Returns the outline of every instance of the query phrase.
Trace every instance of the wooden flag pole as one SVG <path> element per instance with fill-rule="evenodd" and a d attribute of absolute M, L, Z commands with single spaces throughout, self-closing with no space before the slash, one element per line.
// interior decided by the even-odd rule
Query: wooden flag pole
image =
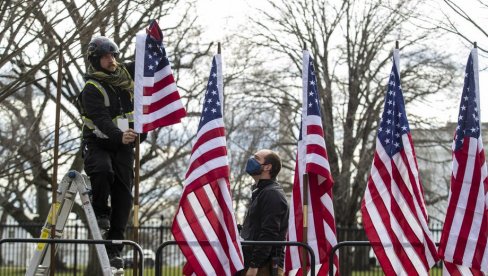
<path fill-rule="evenodd" d="M 224 118 L 224 110 L 225 102 L 224 91 L 224 87 L 222 78 L 220 78 L 220 82 L 218 82 L 217 87 L 218 85 L 218 89 L 222 89 L 221 94 L 220 100 L 221 102 L 221 106 L 222 118 Z M 220 55 L 221 55 L 221 44 L 219 41 L 217 44 L 217 54 Z M 222 64 L 220 62 L 220 68 L 218 64 L 217 66 L 217 70 L 218 70 L 222 68 Z M 218 60 L 221 62 L 222 60 L 221 56 Z M 222 74 L 222 72 L 217 72 L 218 74 Z"/>
<path fill-rule="evenodd" d="M 477 42 L 475 42 L 477 41 L 473 42 L 474 46 L 474 48 L 477 48 Z"/>
<path fill-rule="evenodd" d="M 303 200 L 302 198 L 303 204 L 303 243 L 308 244 L 308 234 L 307 236 L 308 228 L 308 181 L 308 174 L 303 174 Z M 303 264 L 302 275 L 306 276 L 308 273 L 308 268 L 307 270 L 308 262 L 308 252 L 305 248 L 301 247 Z"/>
<path fill-rule="evenodd" d="M 395 44 L 395 48 L 398 49 L 399 49 L 399 41 L 396 41 Z"/>
<path fill-rule="evenodd" d="M 57 182 L 59 151 L 59 136 L 60 114 L 61 83 L 62 81 L 63 53 L 63 48 L 62 43 L 59 47 L 58 66 L 57 84 L 56 107 L 55 119 L 54 146 L 54 155 L 52 181 L 52 201 L 51 214 L 47 215 L 51 217 L 51 239 L 55 239 L 56 233 L 57 211 Z M 50 268 L 50 275 L 54 276 L 55 272 L 55 249 L 56 245 L 54 243 L 50 245 Z"/>
<path fill-rule="evenodd" d="M 302 227 L 303 231 L 302 240 L 303 243 L 308 244 L 308 174 L 304 173 L 306 174 L 303 174 L 303 182 L 302 180 L 303 187 L 302 201 L 303 203 L 303 223 Z M 305 276 L 308 274 L 308 268 L 307 270 L 308 262 L 308 252 L 305 248 L 301 247 L 302 259 L 302 275 Z M 306 50 L 306 44 L 304 41 L 303 49 Z"/>
<path fill-rule="evenodd" d="M 135 143 L 135 161 L 134 184 L 135 188 L 134 197 L 133 220 L 133 241 L 138 243 L 139 237 L 139 220 L 138 216 L 139 212 L 139 193 L 140 171 L 140 134 L 138 134 Z M 134 247 L 134 275 L 138 275 L 138 256 L 136 248 Z"/>

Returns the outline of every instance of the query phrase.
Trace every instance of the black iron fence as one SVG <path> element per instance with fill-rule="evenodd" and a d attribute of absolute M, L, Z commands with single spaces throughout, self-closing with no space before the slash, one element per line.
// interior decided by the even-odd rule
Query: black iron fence
<path fill-rule="evenodd" d="M 74 244 L 64 243 L 58 245 L 56 257 L 56 275 L 83 275 L 88 271 L 93 271 L 93 264 L 96 258 L 94 245 L 88 244 Z M 0 245 L 0 276 L 16 276 L 24 275 L 36 245 L 31 243 L 8 243 Z M 139 226 L 139 235 L 138 244 L 143 248 L 144 262 L 147 272 L 143 275 L 153 275 L 155 260 L 155 249 L 162 243 L 168 240 L 172 240 L 171 228 L 165 225 Z M 0 225 L 1 239 L 22 238 L 20 239 L 38 238 L 38 236 L 34 237 L 29 233 L 34 233 L 39 232 L 43 225 L 41 224 L 37 225 L 33 224 L 27 225 Z M 88 227 L 80 224 L 66 225 L 63 232 L 63 239 L 84 240 L 91 239 Z M 174 247 L 165 249 L 163 263 L 169 267 L 180 267 L 185 260 L 177 247 Z M 131 248 L 126 246 L 122 254 L 127 268 L 133 267 L 134 252 Z M 134 233 L 133 228 L 129 227 L 126 233 L 126 238 L 131 239 Z"/>
<path fill-rule="evenodd" d="M 259 245 L 282 246 L 295 246 L 303 248 L 307 251 L 310 259 L 311 264 L 315 264 L 316 260 L 313 250 L 309 245 L 303 243 L 297 242 L 281 241 L 283 242 L 277 241 L 242 241 L 241 243 L 242 247 L 249 246 Z M 161 264 L 160 261 L 163 257 L 162 253 L 165 249 L 178 244 L 178 242 L 174 241 L 168 241 L 163 243 L 157 248 L 156 253 L 156 259 L 157 257 L 156 263 L 155 276 L 159 276 L 166 275 L 164 276 L 175 275 L 181 275 L 181 273 L 175 274 L 176 271 L 174 270 L 169 271 L 165 269 L 164 265 Z M 311 275 L 315 275 L 315 268 L 316 267 L 312 266 L 310 271 Z M 201 245 L 200 242 L 196 244 Z M 192 246 L 190 242 L 189 246 Z"/>
<path fill-rule="evenodd" d="M 384 275 L 375 256 L 372 248 L 368 243 L 363 244 L 347 245 L 342 246 L 338 249 L 340 270 L 340 275 L 371 276 Z M 365 241 L 369 241 L 362 227 L 337 227 L 337 234 L 338 242 Z M 442 224 L 432 224 L 430 227 L 434 242 L 438 242 L 440 240 L 442 229 Z M 430 275 L 435 276 L 442 276 L 442 264 L 439 263 L 430 270 Z"/>
<path fill-rule="evenodd" d="M 339 249 L 339 256 L 341 271 L 340 275 L 383 275 L 372 250 L 370 246 L 348 246 Z M 90 244 L 59 244 L 57 258 L 57 270 L 65 273 L 60 275 L 83 275 L 88 268 L 91 261 L 95 257 Z M 156 251 L 163 242 L 173 240 L 170 226 L 158 224 L 159 225 L 144 225 L 139 227 L 139 245 L 143 248 L 145 269 L 144 275 L 154 275 L 154 265 L 156 261 Z M 9 243 L 0 246 L 0 275 L 11 276 L 23 275 L 34 250 L 35 245 L 24 243 Z M 173 275 L 181 275 L 181 270 L 185 260 L 177 246 L 169 246 L 162 249 L 160 262 L 163 268 L 161 274 L 166 276 Z M 37 238 L 28 234 L 37 232 L 41 229 L 42 225 L 0 225 L 1 238 Z M 358 227 L 337 227 L 337 241 L 368 241 L 363 229 Z M 63 233 L 63 239 L 90 239 L 88 227 L 78 224 L 66 226 Z M 439 242 L 442 227 L 441 225 L 431 225 L 434 241 Z M 123 255 L 127 265 L 131 266 L 133 258 L 133 251 L 125 247 Z M 431 275 L 441 275 L 442 269 L 436 267 L 431 271 Z M 128 227 L 126 238 L 131 239 L 134 228 Z"/>

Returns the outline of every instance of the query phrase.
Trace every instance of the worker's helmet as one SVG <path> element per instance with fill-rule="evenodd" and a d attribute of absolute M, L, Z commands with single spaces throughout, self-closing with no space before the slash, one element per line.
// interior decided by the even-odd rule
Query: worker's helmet
<path fill-rule="evenodd" d="M 98 36 L 98 37 L 93 38 L 88 45 L 88 49 L 87 54 L 89 59 L 96 58 L 94 57 L 99 58 L 104 55 L 108 53 L 112 54 L 116 57 L 119 53 L 119 49 L 117 45 L 110 39 L 106 37 L 102 36 Z"/>

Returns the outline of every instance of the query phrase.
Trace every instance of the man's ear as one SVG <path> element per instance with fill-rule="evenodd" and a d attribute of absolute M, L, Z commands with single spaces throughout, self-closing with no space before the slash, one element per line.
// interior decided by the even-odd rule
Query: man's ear
<path fill-rule="evenodd" d="M 263 165 L 263 170 L 270 171 L 272 168 L 272 164 L 265 164 L 267 165 Z"/>

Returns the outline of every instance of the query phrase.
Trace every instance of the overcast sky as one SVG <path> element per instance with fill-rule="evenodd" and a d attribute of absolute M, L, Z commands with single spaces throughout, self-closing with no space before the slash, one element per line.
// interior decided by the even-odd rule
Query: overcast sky
<path fill-rule="evenodd" d="M 248 16 L 253 16 L 254 8 L 262 6 L 265 1 L 261 0 L 206 0 L 197 2 L 198 22 L 206 28 L 205 39 L 216 41 L 222 40 L 222 37 L 229 33 L 235 32 L 242 24 L 246 24 Z M 456 121 L 459 99 L 453 99 L 446 102 L 445 97 L 441 97 L 429 106 L 415 106 L 407 107 L 407 113 L 420 113 L 429 110 L 430 117 L 442 124 L 451 121 Z M 480 74 L 481 116 L 483 122 L 488 122 L 488 73 L 486 69 L 488 66 L 488 59 L 479 55 L 479 65 L 480 69 L 484 69 Z M 488 26 L 488 14 L 486 9 L 480 9 L 477 0 L 457 0 L 458 4 L 462 6 L 471 16 L 483 26 Z M 459 58 L 459 63 L 465 65 L 468 56 L 471 49 L 469 45 L 456 36 L 451 36 L 447 48 Z M 428 2 L 432 9 L 426 9 L 425 13 L 438 18 L 442 17 L 441 11 L 451 14 L 451 18 L 457 18 L 447 7 L 441 0 L 431 0 Z M 478 44 L 488 49 L 488 43 L 487 38 L 477 34 L 471 26 L 467 24 L 462 20 L 458 18 L 457 22 L 461 31 L 469 37 L 477 38 Z M 453 91 L 460 96 L 461 92 L 461 86 L 453 87 Z M 461 68 L 458 75 L 462 82 L 464 74 L 464 68 Z M 385 83 L 388 78 L 388 74 L 385 74 Z"/>

